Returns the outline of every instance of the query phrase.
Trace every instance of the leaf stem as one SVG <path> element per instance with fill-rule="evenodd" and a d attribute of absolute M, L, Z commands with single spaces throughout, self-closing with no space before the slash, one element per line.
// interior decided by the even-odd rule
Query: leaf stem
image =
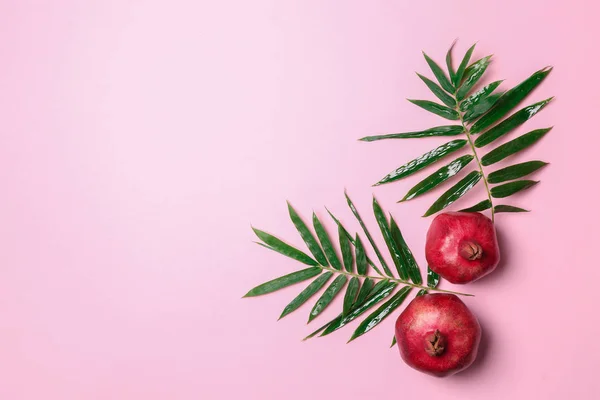
<path fill-rule="evenodd" d="M 467 293 L 458 292 L 436 288 L 420 285 L 415 284 L 398 278 L 383 276 L 379 276 L 361 275 L 350 272 L 344 270 L 340 270 L 332 268 L 333 267 L 317 266 L 326 271 L 327 271 L 352 277 L 363 278 L 369 278 L 375 280 L 386 280 L 398 283 L 404 285 L 419 289 L 423 289 L 429 291 L 433 291 L 458 295 L 465 296 L 475 296 Z"/>
<path fill-rule="evenodd" d="M 466 122 L 464 121 L 464 117 L 463 113 L 459 109 L 460 102 L 457 97 L 455 92 L 454 97 L 456 101 L 456 106 L 455 110 L 459 113 L 459 119 L 463 127 L 469 144 L 482 177 L 483 182 L 485 186 L 488 198 L 490 203 L 491 217 L 493 223 L 495 214 L 492 197 L 487 177 L 485 174 L 483 167 L 477 152 L 469 129 Z"/>

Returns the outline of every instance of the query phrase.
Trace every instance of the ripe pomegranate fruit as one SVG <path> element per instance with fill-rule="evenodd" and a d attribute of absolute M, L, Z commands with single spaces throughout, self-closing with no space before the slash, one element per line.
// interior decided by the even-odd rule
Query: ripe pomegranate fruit
<path fill-rule="evenodd" d="M 494 224 L 490 219 L 480 213 L 472 212 L 448 212 L 439 215 L 433 220 L 427 234 L 425 250 L 426 258 L 430 268 L 451 283 L 462 284 L 474 281 L 492 272 L 498 264 L 500 259 L 499 251 Z"/>
<path fill-rule="evenodd" d="M 396 338 L 402 359 L 410 366 L 415 369 L 428 374 L 441 377 L 452 375 L 470 366 L 476 358 L 481 335 L 481 328 L 477 319 L 462 301 L 456 296 L 452 294 L 425 294 L 414 299 L 400 315 L 396 322 L 395 331 Z"/>

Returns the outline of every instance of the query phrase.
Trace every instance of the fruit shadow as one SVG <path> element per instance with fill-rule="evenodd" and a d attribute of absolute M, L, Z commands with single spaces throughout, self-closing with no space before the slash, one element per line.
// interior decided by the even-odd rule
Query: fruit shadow
<path fill-rule="evenodd" d="M 482 334 L 477 357 L 471 366 L 465 370 L 453 376 L 452 378 L 457 380 L 472 379 L 477 376 L 484 373 L 485 367 L 489 362 L 489 356 L 493 340 L 489 332 L 486 328 L 486 324 L 481 322 L 481 318 L 479 321 L 482 329 Z"/>

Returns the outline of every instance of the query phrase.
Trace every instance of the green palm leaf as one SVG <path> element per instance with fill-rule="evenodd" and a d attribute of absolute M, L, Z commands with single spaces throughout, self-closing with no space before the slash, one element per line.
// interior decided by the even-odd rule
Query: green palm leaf
<path fill-rule="evenodd" d="M 465 76 L 464 81 L 457 91 L 456 96 L 457 100 L 461 100 L 465 98 L 473 87 L 474 87 L 486 70 L 490 62 L 491 55 L 481 59 L 474 63 L 465 70 Z"/>
<path fill-rule="evenodd" d="M 529 188 L 539 183 L 539 181 L 525 180 L 521 180 L 517 181 L 511 182 L 494 187 L 491 190 L 491 195 L 495 198 L 504 198 L 521 191 Z"/>
<path fill-rule="evenodd" d="M 435 272 L 428 266 L 427 273 L 427 286 L 431 288 L 436 288 L 438 285 L 440 281 L 440 276 Z"/>
<path fill-rule="evenodd" d="M 358 140 L 362 141 L 369 142 L 388 139 L 397 139 L 416 138 L 440 136 L 455 136 L 461 134 L 465 132 L 463 125 L 447 125 L 445 126 L 440 126 L 421 131 L 401 133 L 390 134 L 371 136 L 365 137 Z"/>
<path fill-rule="evenodd" d="M 494 207 L 494 211 L 497 213 L 508 212 L 528 212 L 530 211 L 522 208 L 521 208 L 508 205 L 498 205 Z"/>
<path fill-rule="evenodd" d="M 319 263 L 313 259 L 309 256 L 303 252 L 285 243 L 279 239 L 265 232 L 255 228 L 252 228 L 255 233 L 267 246 L 263 246 L 272 250 L 308 265 L 316 266 Z"/>
<path fill-rule="evenodd" d="M 314 237 L 306 225 L 299 216 L 288 201 L 288 208 L 290 217 L 293 223 L 304 241 L 312 254 L 319 263 L 324 266 L 328 266 L 329 265 L 325 256 L 319 245 Z"/>
<path fill-rule="evenodd" d="M 381 207 L 375 198 L 373 198 L 373 208 L 376 220 L 380 228 L 383 237 L 399 275 L 402 280 L 408 280 L 408 273 L 407 268 L 402 259 L 402 254 L 400 250 L 393 239 L 387 219 Z"/>
<path fill-rule="evenodd" d="M 486 210 L 492 207 L 492 205 L 489 199 L 487 199 L 482 201 L 471 207 L 460 210 L 462 212 L 478 212 Z"/>
<path fill-rule="evenodd" d="M 267 282 L 253 288 L 245 295 L 242 297 L 252 297 L 267 294 L 314 277 L 322 272 L 321 267 L 310 267 L 305 269 L 291 273 Z"/>
<path fill-rule="evenodd" d="M 498 80 L 487 85 L 481 89 L 477 91 L 465 99 L 460 103 L 460 110 L 464 112 L 468 111 L 478 104 L 487 97 L 504 81 Z"/>
<path fill-rule="evenodd" d="M 453 82 L 454 86 L 459 86 L 462 81 L 464 75 L 465 69 L 466 69 L 469 62 L 472 54 L 476 45 L 477 44 L 473 44 L 468 50 L 463 58 L 455 75 L 455 79 Z"/>
<path fill-rule="evenodd" d="M 424 217 L 431 215 L 445 208 L 460 198 L 478 183 L 482 176 L 479 171 L 472 171 L 460 181 L 440 196 L 426 212 Z"/>
<path fill-rule="evenodd" d="M 488 166 L 500 161 L 509 156 L 528 148 L 542 138 L 546 134 L 553 128 L 547 128 L 545 129 L 538 129 L 525 134 L 496 148 L 485 155 L 481 159 L 481 161 L 484 166 Z"/>
<path fill-rule="evenodd" d="M 419 267 L 410 249 L 406 243 L 398 226 L 394 219 L 390 214 L 390 230 L 392 238 L 400 252 L 402 256 L 403 265 L 404 264 L 410 278 L 415 284 L 419 285 L 422 283 L 422 279 Z"/>
<path fill-rule="evenodd" d="M 325 291 L 315 304 L 309 315 L 308 323 L 310 322 L 320 314 L 332 301 L 343 288 L 347 281 L 347 275 L 338 275 Z"/>
<path fill-rule="evenodd" d="M 357 273 L 360 275 L 366 275 L 368 270 L 368 266 L 366 253 L 364 247 L 360 238 L 357 233 L 355 241 L 355 253 L 356 257 Z"/>
<path fill-rule="evenodd" d="M 356 277 L 352 277 L 349 282 L 348 287 L 345 294 L 343 304 L 343 311 L 342 316 L 346 316 L 355 302 L 360 286 L 360 280 Z"/>
<path fill-rule="evenodd" d="M 437 84 L 421 74 L 417 73 L 419 77 L 426 85 L 436 97 L 440 100 L 447 106 L 452 108 L 456 107 L 456 102 L 453 97 L 452 97 L 439 86 Z"/>
<path fill-rule="evenodd" d="M 320 221 L 315 213 L 313 211 L 313 224 L 315 231 L 327 258 L 332 267 L 338 270 L 342 269 L 340 261 L 330 240 L 328 235 Z"/>
<path fill-rule="evenodd" d="M 451 108 L 426 100 L 407 99 L 408 101 L 430 112 L 449 120 L 458 120 L 460 117 L 459 113 L 455 110 Z"/>
<path fill-rule="evenodd" d="M 471 122 L 473 121 L 490 110 L 501 97 L 504 93 L 497 93 L 495 94 L 491 94 L 481 100 L 476 104 L 471 107 L 463 116 L 463 121 L 467 122 Z"/>
<path fill-rule="evenodd" d="M 454 93 L 454 88 L 453 86 L 446 76 L 443 70 L 429 57 L 423 51 L 423 54 L 434 75 L 444 90 L 450 93 Z"/>
<path fill-rule="evenodd" d="M 452 52 L 453 48 L 456 43 L 456 39 L 450 47 L 447 52 L 446 57 L 445 59 L 450 78 L 450 82 L 455 86 L 456 86 L 455 82 L 456 76 L 456 74 L 453 68 L 452 61 Z"/>
<path fill-rule="evenodd" d="M 345 235 L 341 227 L 338 230 L 340 246 L 342 254 L 343 261 L 346 271 L 352 272 L 353 260 L 352 253 L 350 245 L 350 241 Z"/>
<path fill-rule="evenodd" d="M 510 180 L 517 179 L 528 175 L 549 164 L 542 161 L 528 161 L 530 162 L 525 162 L 506 167 L 496 171 L 492 172 L 488 175 L 488 183 L 494 184 L 504 182 Z"/>
<path fill-rule="evenodd" d="M 312 282 L 296 297 L 285 307 L 282 313 L 279 318 L 280 319 L 291 313 L 296 310 L 308 300 L 325 285 L 328 280 L 332 277 L 333 273 L 331 272 L 327 272 L 320 275 Z"/>

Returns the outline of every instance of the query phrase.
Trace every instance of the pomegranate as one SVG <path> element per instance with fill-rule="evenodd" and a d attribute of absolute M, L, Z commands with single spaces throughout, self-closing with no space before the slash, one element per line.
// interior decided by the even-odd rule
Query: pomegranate
<path fill-rule="evenodd" d="M 499 251 L 494 224 L 490 219 L 480 213 L 472 212 L 448 212 L 439 215 L 433 220 L 427 234 L 425 250 L 427 260 L 430 268 L 451 283 L 462 284 L 474 281 L 492 272 L 498 264 L 500 259 Z"/>
<path fill-rule="evenodd" d="M 454 294 L 437 294 L 419 295 L 409 304 L 396 321 L 395 332 L 397 342 L 402 359 L 410 366 L 415 369 L 428 374 L 441 377 L 452 375 L 470 366 L 476 358 L 481 335 L 481 328 L 477 319 L 462 301 Z"/>

